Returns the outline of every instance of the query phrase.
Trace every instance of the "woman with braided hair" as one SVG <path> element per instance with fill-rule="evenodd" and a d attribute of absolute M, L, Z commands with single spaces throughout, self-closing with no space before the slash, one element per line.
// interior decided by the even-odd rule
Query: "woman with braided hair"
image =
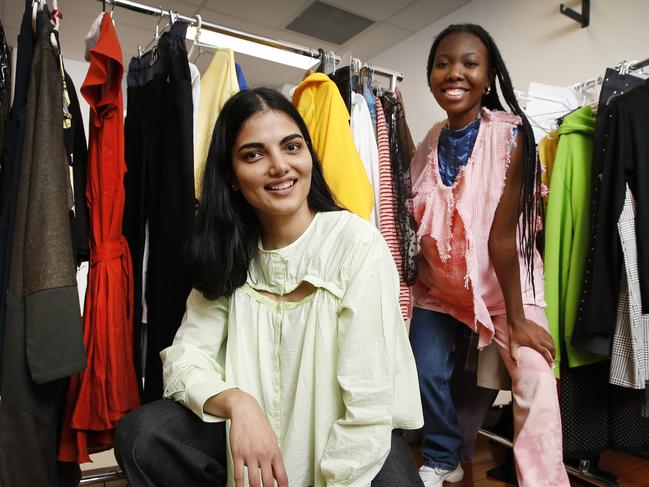
<path fill-rule="evenodd" d="M 447 113 L 448 119 L 433 126 L 420 145 L 411 164 L 414 214 L 420 250 L 418 257 L 418 277 L 414 286 L 415 306 L 409 334 L 417 365 L 425 420 L 421 452 L 425 463 L 419 473 L 427 487 L 460 481 L 463 476 L 459 453 L 462 443 L 448 383 L 453 370 L 452 350 L 454 334 L 464 323 L 479 334 L 479 349 L 494 341 L 512 379 L 515 422 L 514 454 L 520 486 L 569 486 L 562 460 L 561 420 L 552 366 L 555 350 L 544 311 L 543 263 L 534 243 L 541 219 L 540 174 L 531 127 L 517 102 L 508 72 L 494 40 L 482 27 L 472 24 L 449 25 L 435 40 L 430 51 L 427 68 L 428 83 L 435 100 Z M 505 111 L 499 97 L 498 84 L 509 110 Z"/>

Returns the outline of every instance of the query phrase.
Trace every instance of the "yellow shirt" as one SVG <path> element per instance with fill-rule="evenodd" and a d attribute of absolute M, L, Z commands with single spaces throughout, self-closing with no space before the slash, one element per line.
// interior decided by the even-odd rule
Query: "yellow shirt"
<path fill-rule="evenodd" d="M 293 243 L 282 249 L 267 251 L 260 247 L 250 266 L 247 282 L 230 296 L 210 301 L 194 289 L 188 297 L 186 314 L 172 346 L 162 351 L 165 396 L 181 402 L 206 422 L 222 421 L 202 411 L 205 401 L 212 396 L 227 389 L 237 387 L 255 397 L 264 411 L 278 439 L 291 487 L 368 487 L 381 468 L 391 448 L 391 431 L 395 428 L 416 429 L 423 423 L 416 367 L 398 302 L 399 277 L 388 247 L 378 230 L 357 216 L 345 211 L 317 213 L 305 232 Z M 299 302 L 277 301 L 258 291 L 280 295 L 292 292 L 303 282 L 311 283 L 316 291 Z M 229 456 L 227 487 L 234 487 L 232 460 Z"/>
<path fill-rule="evenodd" d="M 297 86 L 292 101 L 304 119 L 312 139 L 315 151 L 321 161 L 325 178 L 335 198 L 340 205 L 369 221 L 374 202 L 374 196 L 371 184 L 355 145 L 349 123 L 350 115 L 335 83 L 322 73 L 315 73 L 310 75 Z"/>
<path fill-rule="evenodd" d="M 228 99 L 239 91 L 234 55 L 232 49 L 217 49 L 214 53 L 213 60 L 201 80 L 201 88 L 194 148 L 194 168 L 196 197 L 200 197 L 202 185 L 202 177 L 215 123 L 223 106 Z"/>
<path fill-rule="evenodd" d="M 539 159 L 543 169 L 541 176 L 541 182 L 548 190 L 550 187 L 551 177 L 558 145 L 558 140 L 559 136 L 557 130 L 553 130 L 539 142 L 538 147 Z M 545 206 L 547 210 L 548 195 L 544 193 L 543 197 Z"/>

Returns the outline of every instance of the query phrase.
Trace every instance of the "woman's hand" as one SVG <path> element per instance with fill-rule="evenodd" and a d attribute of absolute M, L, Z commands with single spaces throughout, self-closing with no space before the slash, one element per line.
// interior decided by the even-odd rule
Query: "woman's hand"
<path fill-rule="evenodd" d="M 516 323 L 510 323 L 510 355 L 515 364 L 518 366 L 518 354 L 519 348 L 524 346 L 529 347 L 535 350 L 543 356 L 551 367 L 553 367 L 555 354 L 555 348 L 552 336 L 547 330 L 528 318 Z"/>
<path fill-rule="evenodd" d="M 239 487 L 243 487 L 243 478 L 244 466 L 248 467 L 249 487 L 273 487 L 276 479 L 278 487 L 288 487 L 288 480 L 281 453 L 276 436 L 265 414 L 254 397 L 241 391 L 237 390 L 237 397 L 232 399 L 232 405 L 229 416 L 231 420 L 230 437 L 230 448 L 233 460 L 235 485 Z"/>

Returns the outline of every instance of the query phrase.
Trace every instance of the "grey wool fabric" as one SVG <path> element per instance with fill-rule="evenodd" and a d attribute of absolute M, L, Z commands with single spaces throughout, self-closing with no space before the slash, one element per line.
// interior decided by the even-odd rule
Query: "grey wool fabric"
<path fill-rule="evenodd" d="M 12 241 L 2 357 L 2 381 L 0 409 L 0 485 L 30 485 L 62 487 L 73 484 L 62 480 L 70 466 L 63 466 L 56 461 L 58 423 L 61 417 L 67 384 L 67 377 L 84 369 L 86 362 L 76 277 L 76 265 L 72 246 L 69 214 L 72 204 L 72 192 L 63 135 L 63 92 L 58 50 L 53 48 L 50 38 L 52 30 L 47 9 L 38 14 L 38 36 L 33 55 L 26 104 L 24 142 L 20 168 L 14 230 Z M 24 458 L 30 458 L 30 468 L 25 468 Z"/>

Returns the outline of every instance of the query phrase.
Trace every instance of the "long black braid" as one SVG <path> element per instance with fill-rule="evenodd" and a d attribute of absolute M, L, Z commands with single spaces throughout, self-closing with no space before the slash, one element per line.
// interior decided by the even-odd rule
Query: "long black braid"
<path fill-rule="evenodd" d="M 476 36 L 483 42 L 487 49 L 489 58 L 489 67 L 494 76 L 488 93 L 484 94 L 482 98 L 482 106 L 492 110 L 504 110 L 498 93 L 496 79 L 501 87 L 503 97 L 511 111 L 522 119 L 523 152 L 524 153 L 523 174 L 519 202 L 519 213 L 523 215 L 521 228 L 519 234 L 520 243 L 527 266 L 527 277 L 532 283 L 534 290 L 533 269 L 533 257 L 536 243 L 537 219 L 543 219 L 543 205 L 541 199 L 541 167 L 536 155 L 535 142 L 531 125 L 517 101 L 509 74 L 503 59 L 493 39 L 485 29 L 478 25 L 466 23 L 450 25 L 439 34 L 434 41 L 429 54 L 427 69 L 427 76 L 429 84 L 436 52 L 441 41 L 450 34 L 457 33 L 470 33 Z"/>

